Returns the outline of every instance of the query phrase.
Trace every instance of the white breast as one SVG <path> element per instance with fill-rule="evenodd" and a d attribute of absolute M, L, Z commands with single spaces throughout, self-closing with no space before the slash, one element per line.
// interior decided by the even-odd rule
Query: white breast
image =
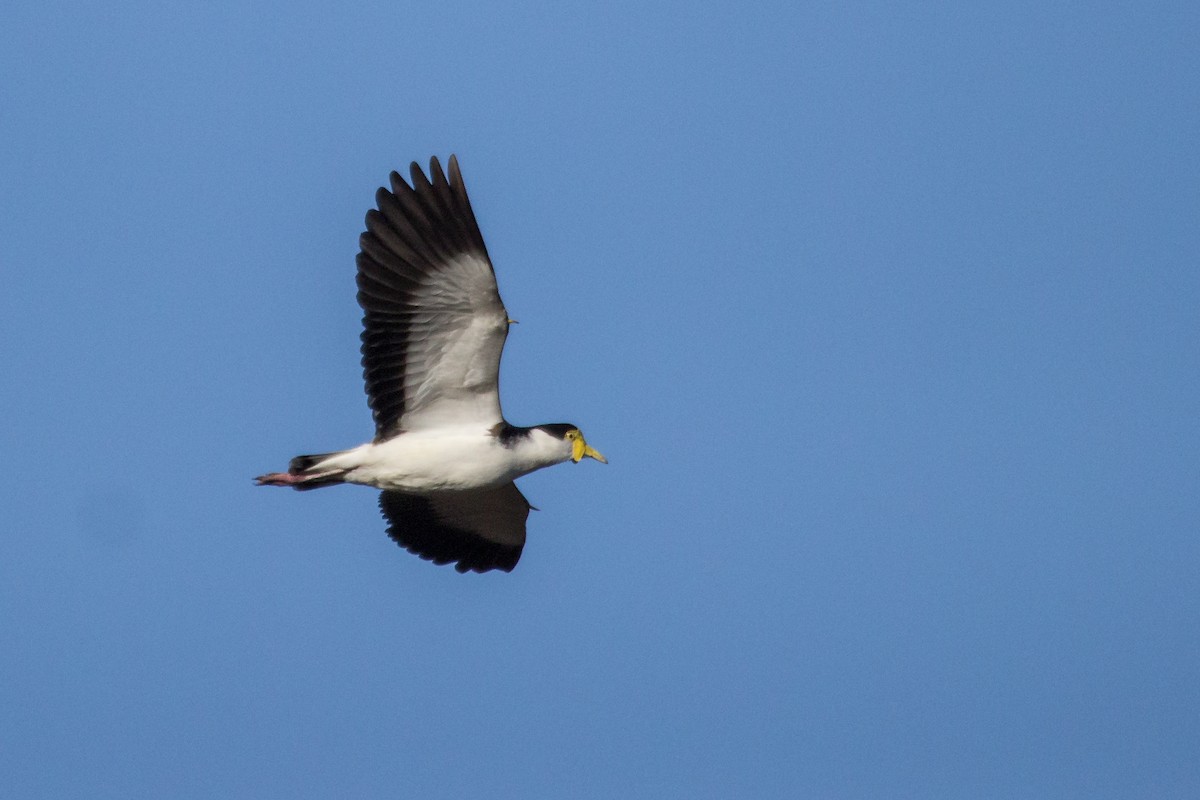
<path fill-rule="evenodd" d="M 506 447 L 489 431 L 474 426 L 408 432 L 381 443 L 364 445 L 344 454 L 344 461 L 329 466 L 350 468 L 344 480 L 380 488 L 420 493 L 425 492 L 487 488 L 503 485 L 522 475 L 569 459 L 569 449 L 541 441 L 542 437 L 523 440 L 516 447 Z"/>

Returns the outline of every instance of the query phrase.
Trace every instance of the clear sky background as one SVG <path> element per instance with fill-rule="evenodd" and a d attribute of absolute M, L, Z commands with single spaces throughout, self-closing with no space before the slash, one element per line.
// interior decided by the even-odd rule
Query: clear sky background
<path fill-rule="evenodd" d="M 15 798 L 799 798 L 1195 798 L 1200 784 L 1200 5 L 1177 3 L 607 3 L 582 12 L 554 4 L 88 4 L 8 3 L 0 13 L 0 658 L 0 796 Z M 535 506 L 525 555 L 515 573 L 463 576 L 406 554 L 386 537 L 372 490 L 345 486 L 305 494 L 253 487 L 250 479 L 300 453 L 354 446 L 373 433 L 360 376 L 353 262 L 365 212 L 392 168 L 458 153 L 515 327 L 503 361 L 502 396 L 512 423 L 575 421 L 612 463 L 556 466 L 521 482 Z"/>

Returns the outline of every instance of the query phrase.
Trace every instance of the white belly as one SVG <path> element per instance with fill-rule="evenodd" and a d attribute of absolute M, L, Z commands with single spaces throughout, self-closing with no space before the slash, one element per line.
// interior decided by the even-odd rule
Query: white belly
<path fill-rule="evenodd" d="M 525 463 L 520 453 L 501 444 L 490 432 L 468 429 L 459 431 L 409 432 L 382 443 L 363 445 L 330 460 L 329 465 L 350 467 L 343 480 L 384 489 L 418 492 L 487 488 L 505 484 L 547 463 Z"/>

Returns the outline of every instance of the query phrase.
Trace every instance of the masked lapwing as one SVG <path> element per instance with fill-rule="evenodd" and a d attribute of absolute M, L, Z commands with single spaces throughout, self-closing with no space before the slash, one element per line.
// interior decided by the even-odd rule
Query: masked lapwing
<path fill-rule="evenodd" d="M 454 563 L 458 571 L 512 570 L 523 551 L 530 504 L 514 484 L 516 478 L 551 465 L 590 457 L 607 464 L 574 424 L 559 423 L 522 427 L 510 425 L 502 415 L 498 390 L 499 363 L 511 320 L 499 295 L 495 275 L 454 155 L 450 156 L 448 178 L 436 157 L 431 160 L 428 179 L 416 162 L 411 165 L 411 185 L 395 172 L 390 175 L 391 190 L 377 190 L 377 209 L 369 210 L 357 260 L 358 301 L 364 311 L 361 353 L 366 391 L 375 423 L 374 440 L 348 450 L 292 458 L 287 472 L 266 474 L 255 479 L 259 485 L 288 486 L 302 491 L 346 482 L 381 488 L 380 505 L 391 537 L 410 552 L 438 564 Z"/>

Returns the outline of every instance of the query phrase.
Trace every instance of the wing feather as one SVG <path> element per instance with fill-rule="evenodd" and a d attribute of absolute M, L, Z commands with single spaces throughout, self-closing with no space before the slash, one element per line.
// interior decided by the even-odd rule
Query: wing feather
<path fill-rule="evenodd" d="M 511 483 L 493 489 L 420 495 L 391 491 L 381 492 L 380 509 L 389 522 L 388 535 L 408 551 L 437 564 L 455 563 L 456 570 L 483 572 L 493 569 L 511 571 L 519 559 L 525 542 L 526 522 L 531 506 L 515 485 Z"/>
<path fill-rule="evenodd" d="M 450 424 L 475 423 L 488 427 L 502 421 L 498 390 L 499 362 L 508 327 L 508 316 L 497 290 L 494 272 L 454 155 L 450 157 L 448 179 L 436 157 L 430 160 L 431 181 L 414 162 L 410 186 L 395 171 L 390 175 L 391 190 L 381 188 L 376 194 L 377 208 L 368 211 L 358 257 L 358 300 L 363 309 L 362 358 L 366 388 L 379 442 L 402 432 Z"/>

